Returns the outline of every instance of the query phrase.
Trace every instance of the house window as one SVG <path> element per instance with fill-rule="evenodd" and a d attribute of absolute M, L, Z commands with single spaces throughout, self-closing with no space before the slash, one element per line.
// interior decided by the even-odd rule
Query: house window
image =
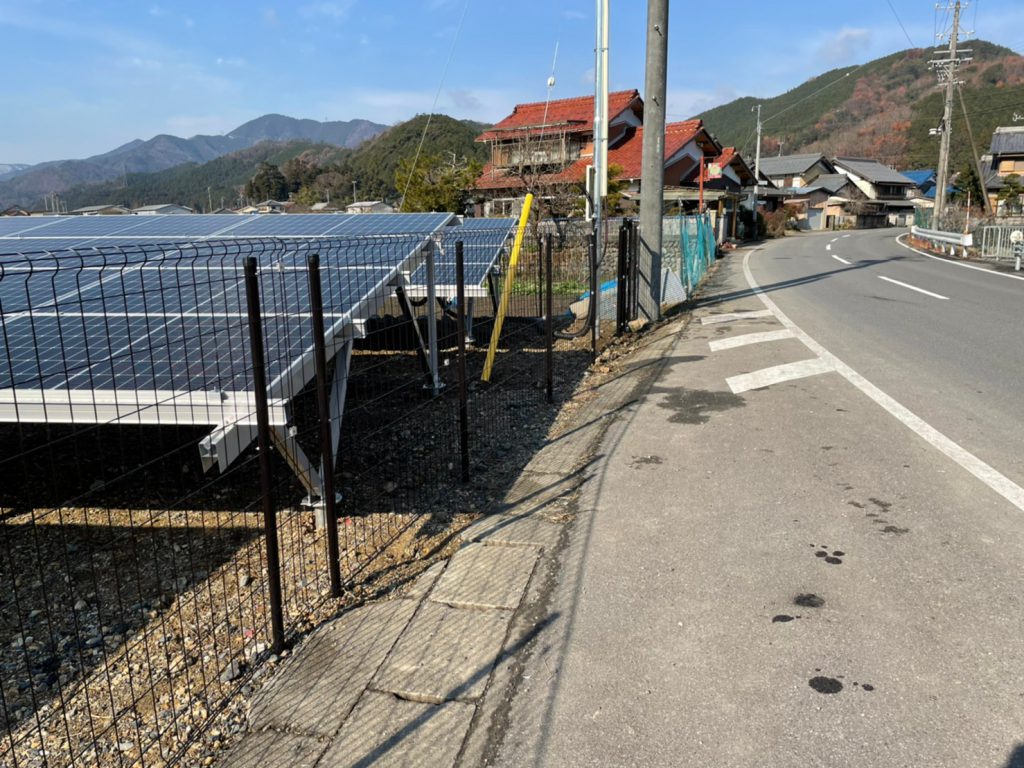
<path fill-rule="evenodd" d="M 1002 159 L 999 164 L 999 175 L 1004 176 L 1013 173 L 1024 174 L 1024 159 Z"/>

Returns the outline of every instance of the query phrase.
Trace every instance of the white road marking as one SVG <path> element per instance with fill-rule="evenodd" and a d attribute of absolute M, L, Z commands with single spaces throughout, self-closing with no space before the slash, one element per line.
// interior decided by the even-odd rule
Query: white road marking
<path fill-rule="evenodd" d="M 831 243 L 826 245 L 826 251 L 831 251 L 832 245 L 831 247 Z"/>
<path fill-rule="evenodd" d="M 819 357 L 801 361 L 774 366 L 756 371 L 727 378 L 726 382 L 734 394 L 739 394 L 743 392 L 783 382 L 807 377 L 833 371 L 833 366 Z"/>
<path fill-rule="evenodd" d="M 849 265 L 851 264 L 851 262 L 837 255 L 833 254 L 832 253 L 832 258 L 833 258 L 840 262 L 844 264 Z"/>
<path fill-rule="evenodd" d="M 949 297 L 944 296 L 894 279 L 879 275 L 878 278 L 890 283 L 895 284 L 908 289 L 913 290 L 931 297 L 943 300 L 949 300 Z"/>
<path fill-rule="evenodd" d="M 933 255 L 910 246 L 900 240 L 907 235 L 901 235 L 896 238 L 896 242 L 903 247 L 916 253 L 944 263 L 974 270 L 1001 277 L 1020 280 L 1024 280 L 1024 276 L 1015 275 L 997 271 L 974 265 L 951 260 Z"/>
<path fill-rule="evenodd" d="M 743 312 L 726 313 L 715 315 L 709 315 L 701 318 L 702 325 L 706 325 L 722 323 L 751 318 L 768 317 L 772 315 L 771 311 L 763 310 L 752 310 Z"/>
<path fill-rule="evenodd" d="M 729 338 L 708 341 L 711 351 L 718 351 L 740 347 L 752 344 L 772 341 L 793 338 L 792 332 L 787 329 L 773 331 L 743 334 Z"/>
<path fill-rule="evenodd" d="M 847 238 L 851 236 L 850 234 L 846 234 L 842 235 L 843 238 Z"/>
<path fill-rule="evenodd" d="M 831 365 L 833 369 L 916 434 L 1019 509 L 1024 512 L 1024 489 L 937 430 L 840 360 L 793 323 L 763 291 L 757 284 L 749 269 L 750 252 L 744 257 L 743 268 L 748 284 L 758 295 L 774 316 L 813 352 Z"/>
<path fill-rule="evenodd" d="M 830 240 L 830 243 L 832 243 L 836 242 L 839 238 L 840 237 L 835 237 Z"/>

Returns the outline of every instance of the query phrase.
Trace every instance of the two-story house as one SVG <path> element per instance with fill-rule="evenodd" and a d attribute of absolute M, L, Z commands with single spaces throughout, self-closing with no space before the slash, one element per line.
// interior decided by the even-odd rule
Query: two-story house
<path fill-rule="evenodd" d="M 912 180 L 892 168 L 871 159 L 835 157 L 833 163 L 837 172 L 846 176 L 863 192 L 867 199 L 878 204 L 885 215 L 887 223 L 900 226 L 913 224 L 914 204 L 910 198 L 916 188 Z"/>
<path fill-rule="evenodd" d="M 477 214 L 487 216 L 508 215 L 517 212 L 526 191 L 531 191 L 553 212 L 563 214 L 578 209 L 587 166 L 593 165 L 593 96 L 517 105 L 510 115 L 482 134 L 476 140 L 490 144 L 491 158 L 476 181 Z M 643 130 L 643 103 L 637 90 L 609 94 L 609 168 L 617 168 L 616 181 L 623 185 L 624 198 L 635 200 L 641 193 Z M 702 156 L 709 163 L 722 153 L 722 147 L 697 119 L 666 124 L 665 130 L 664 164 L 666 185 L 697 185 Z"/>
<path fill-rule="evenodd" d="M 985 189 L 994 211 L 998 214 L 1014 211 L 1019 211 L 1024 200 L 1024 195 L 1019 196 L 1017 201 L 1000 200 L 999 196 L 1006 184 L 1005 180 L 1008 176 L 1017 175 L 1019 183 L 1024 183 L 1024 126 L 996 127 L 993 134 L 989 153 L 981 158 Z"/>
<path fill-rule="evenodd" d="M 830 161 L 821 153 L 808 153 L 806 154 L 783 155 L 772 157 L 762 157 L 758 169 L 760 176 L 779 188 L 798 188 L 806 186 L 813 182 L 818 175 L 835 173 L 836 169 Z"/>

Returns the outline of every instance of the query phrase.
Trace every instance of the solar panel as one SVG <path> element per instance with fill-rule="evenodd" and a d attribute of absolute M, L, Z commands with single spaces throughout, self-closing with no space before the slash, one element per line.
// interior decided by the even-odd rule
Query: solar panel
<path fill-rule="evenodd" d="M 514 219 L 465 219 L 460 225 L 445 228 L 434 258 L 434 279 L 437 295 L 443 297 L 453 297 L 457 292 L 455 245 L 460 239 L 463 243 L 465 292 L 467 298 L 488 296 L 487 277 L 494 268 L 516 224 Z M 426 264 L 422 264 L 409 276 L 407 293 L 419 297 L 426 295 L 428 285 Z"/>

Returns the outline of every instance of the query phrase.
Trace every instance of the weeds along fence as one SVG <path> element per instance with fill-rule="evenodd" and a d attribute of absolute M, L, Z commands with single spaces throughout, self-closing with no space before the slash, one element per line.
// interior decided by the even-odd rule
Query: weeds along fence
<path fill-rule="evenodd" d="M 415 237 L 285 240 L 217 240 L 0 255 L 0 700 L 0 766 L 197 764 L 216 753 L 220 738 L 241 727 L 241 702 L 274 667 L 287 644 L 348 606 L 389 593 L 452 548 L 454 532 L 503 492 L 505 482 L 543 440 L 559 399 L 572 389 L 592 358 L 583 340 L 550 338 L 548 331 L 570 328 L 588 258 L 585 231 L 568 225 L 547 250 L 542 232 L 526 240 L 489 383 L 480 379 L 498 300 L 508 281 L 508 247 L 492 268 L 469 232 L 462 241 L 463 281 L 459 282 L 451 245 Z"/>

